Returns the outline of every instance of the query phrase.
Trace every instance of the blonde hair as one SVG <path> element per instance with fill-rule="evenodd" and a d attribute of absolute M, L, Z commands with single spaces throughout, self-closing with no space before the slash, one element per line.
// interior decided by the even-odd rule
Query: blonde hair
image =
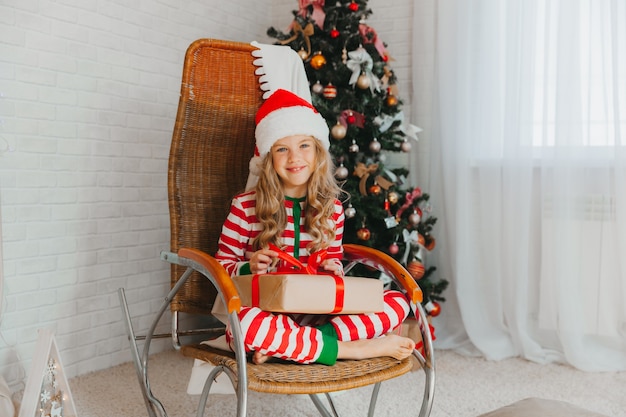
<path fill-rule="evenodd" d="M 316 152 L 315 161 L 315 166 L 307 184 L 307 192 L 304 210 L 305 214 L 304 228 L 312 237 L 312 241 L 308 248 L 310 253 L 329 247 L 335 236 L 335 227 L 330 221 L 335 213 L 335 201 L 343 192 L 334 178 L 334 166 L 329 152 L 322 146 L 318 140 L 314 140 Z M 256 188 L 256 217 L 262 226 L 260 234 L 256 237 L 253 243 L 255 250 L 268 247 L 269 242 L 281 247 L 280 236 L 287 226 L 287 216 L 284 204 L 285 197 L 281 180 L 273 166 L 271 152 L 265 155 L 261 163 L 261 171 Z"/>

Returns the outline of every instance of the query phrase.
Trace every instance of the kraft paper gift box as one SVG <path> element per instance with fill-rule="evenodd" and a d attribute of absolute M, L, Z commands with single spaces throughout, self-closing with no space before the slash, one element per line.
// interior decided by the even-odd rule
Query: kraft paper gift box
<path fill-rule="evenodd" d="M 393 332 L 401 336 L 410 338 L 416 343 L 416 347 L 423 355 L 423 345 L 422 336 L 420 331 L 418 322 L 415 317 L 409 317 L 395 329 Z M 413 364 L 412 371 L 415 371 L 421 368 L 421 366 L 418 361 L 415 357 L 411 356 Z M 435 340 L 434 333 L 434 328 L 431 323 L 431 318 L 430 315 L 427 319 L 429 330 L 434 341 Z"/>
<path fill-rule="evenodd" d="M 283 274 L 265 274 L 261 275 L 245 275 L 232 277 L 240 293 L 242 305 L 249 306 L 256 306 L 266 311 L 288 313 L 329 314 L 351 314 L 379 312 L 383 311 L 383 282 L 377 279 L 353 277 L 344 277 L 340 278 L 329 275 Z M 253 300 L 253 285 L 257 288 L 257 301 Z"/>

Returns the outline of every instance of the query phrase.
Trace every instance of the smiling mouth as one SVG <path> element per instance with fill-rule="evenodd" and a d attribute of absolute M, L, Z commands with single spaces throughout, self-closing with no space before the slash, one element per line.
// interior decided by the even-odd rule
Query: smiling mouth
<path fill-rule="evenodd" d="M 305 167 L 303 166 L 298 166 L 300 167 L 296 167 L 288 168 L 287 171 L 295 173 L 299 172 L 305 169 Z"/>

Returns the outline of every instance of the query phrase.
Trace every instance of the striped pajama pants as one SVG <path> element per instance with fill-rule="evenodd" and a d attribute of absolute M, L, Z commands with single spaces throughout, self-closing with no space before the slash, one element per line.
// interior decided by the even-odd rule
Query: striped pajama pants
<path fill-rule="evenodd" d="M 388 333 L 400 325 L 409 314 L 410 306 L 406 298 L 400 291 L 388 290 L 384 292 L 384 307 L 382 312 L 378 313 L 339 315 L 277 314 L 261 310 L 256 307 L 242 307 L 239 317 L 244 338 L 244 346 L 248 352 L 258 351 L 264 355 L 306 364 L 315 362 L 321 354 L 324 344 L 322 332 L 316 327 L 326 323 L 331 323 L 337 334 L 338 341 L 351 341 L 363 339 L 372 339 Z M 232 340 L 231 330 L 227 328 L 227 339 Z"/>

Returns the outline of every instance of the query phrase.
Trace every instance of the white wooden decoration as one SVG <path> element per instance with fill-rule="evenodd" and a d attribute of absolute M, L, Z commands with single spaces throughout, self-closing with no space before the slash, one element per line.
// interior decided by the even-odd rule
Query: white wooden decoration
<path fill-rule="evenodd" d="M 39 329 L 39 334 L 35 352 L 21 404 L 19 417 L 76 417 L 76 413 L 74 403 L 53 334 L 49 329 Z"/>

